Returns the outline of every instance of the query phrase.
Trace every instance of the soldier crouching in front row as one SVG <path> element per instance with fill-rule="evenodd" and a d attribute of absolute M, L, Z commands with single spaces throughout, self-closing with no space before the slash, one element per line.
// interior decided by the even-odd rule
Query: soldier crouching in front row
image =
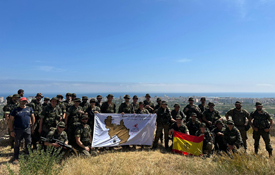
<path fill-rule="evenodd" d="M 203 154 L 206 154 L 209 158 L 213 151 L 213 136 L 209 130 L 206 126 L 206 124 L 205 123 L 201 123 L 200 126 L 200 130 L 197 131 L 195 135 L 195 136 L 199 136 L 204 135 L 203 146 Z"/>
<path fill-rule="evenodd" d="M 224 141 L 227 146 L 227 151 L 233 151 L 231 152 L 235 153 L 237 148 L 238 150 L 242 145 L 243 147 L 243 143 L 241 135 L 239 131 L 234 125 L 234 124 L 233 120 L 228 120 L 227 123 L 227 127 L 225 131 L 224 132 Z"/>

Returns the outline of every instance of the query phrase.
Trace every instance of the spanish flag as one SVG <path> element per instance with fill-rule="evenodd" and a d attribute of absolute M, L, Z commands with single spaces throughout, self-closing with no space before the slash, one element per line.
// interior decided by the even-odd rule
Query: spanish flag
<path fill-rule="evenodd" d="M 189 135 L 175 131 L 174 130 L 173 137 L 173 146 L 172 150 L 173 152 L 185 155 L 191 155 L 198 156 L 203 154 L 203 152 L 202 147 L 203 149 L 203 143 L 204 135 L 197 137 L 198 136 Z"/>

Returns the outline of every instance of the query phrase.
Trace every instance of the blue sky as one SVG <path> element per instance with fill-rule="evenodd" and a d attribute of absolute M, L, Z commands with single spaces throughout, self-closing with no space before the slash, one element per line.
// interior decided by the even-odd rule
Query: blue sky
<path fill-rule="evenodd" d="M 275 84 L 273 80 L 275 60 L 275 0 L 132 0 L 104 0 L 92 1 L 88 0 L 74 1 L 62 1 L 58 0 L 40 1 L 18 1 L 0 1 L 0 86 L 1 92 L 13 92 L 21 88 L 28 92 L 61 92 L 65 91 L 84 92 L 223 92 L 275 92 Z"/>

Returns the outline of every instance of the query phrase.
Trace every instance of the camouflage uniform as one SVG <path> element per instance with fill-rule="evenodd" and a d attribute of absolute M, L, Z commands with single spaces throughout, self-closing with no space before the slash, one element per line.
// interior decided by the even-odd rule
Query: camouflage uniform
<path fill-rule="evenodd" d="M 104 102 L 101 107 L 101 112 L 104 113 L 116 113 L 116 105 L 112 102 L 109 106 L 108 102 Z"/>
<path fill-rule="evenodd" d="M 47 99 L 47 101 L 51 100 L 47 97 L 44 98 L 44 104 L 43 102 L 42 107 L 43 111 L 46 107 L 47 105 L 48 107 L 49 103 L 46 104 L 45 102 Z"/>
<path fill-rule="evenodd" d="M 213 136 L 211 132 L 210 132 L 208 128 L 205 128 L 205 132 L 203 134 L 204 134 L 203 147 L 203 153 L 206 154 L 210 154 L 212 152 L 213 140 Z M 200 129 L 195 133 L 195 136 L 200 136 L 202 134 Z M 203 122 L 201 125 L 201 127 L 203 123 L 204 124 Z"/>
<path fill-rule="evenodd" d="M 270 134 L 269 132 L 265 132 L 264 129 L 270 128 L 270 126 L 269 121 L 273 119 L 272 118 L 269 113 L 263 110 L 261 114 L 256 110 L 255 111 L 251 113 L 249 118 L 251 119 L 255 119 L 253 121 L 253 126 L 259 129 L 258 130 L 258 131 L 253 130 L 253 138 L 255 141 L 254 146 L 256 154 L 258 152 L 260 136 L 262 136 L 263 139 L 265 143 L 266 149 L 269 153 L 270 154 L 271 154 L 273 149 L 270 143 Z"/>
<path fill-rule="evenodd" d="M 91 139 L 90 141 L 91 133 L 91 129 L 89 125 L 87 123 L 85 126 L 82 124 L 78 126 L 75 132 L 75 137 L 80 137 L 80 140 L 85 147 L 88 146 L 90 149 L 91 145 Z M 90 156 L 90 153 L 84 149 L 82 147 L 78 146 L 78 150 L 82 153 L 87 156 Z"/>
<path fill-rule="evenodd" d="M 50 139 L 55 139 L 59 140 L 63 142 L 67 142 L 68 140 L 67 133 L 64 131 L 63 130 L 61 134 L 58 134 L 58 130 L 57 129 L 53 129 L 55 130 L 50 131 L 47 136 L 47 139 L 52 140 Z"/>
<path fill-rule="evenodd" d="M 131 111 L 131 113 L 136 113 L 139 108 L 139 104 L 138 101 L 135 105 L 133 101 L 130 105 Z"/>
<path fill-rule="evenodd" d="M 90 126 L 91 130 L 91 134 L 93 137 L 94 122 L 94 117 L 95 113 L 94 112 L 96 111 L 100 113 L 101 112 L 99 107 L 97 106 L 96 106 L 93 108 L 90 106 L 83 112 L 88 113 L 88 118 L 89 116 L 88 123 L 86 123 Z"/>
<path fill-rule="evenodd" d="M 186 119 L 186 116 L 185 115 L 182 111 L 178 110 L 180 111 L 176 111 L 175 109 L 171 111 L 171 115 L 174 120 L 176 120 L 176 116 L 179 115 L 182 117 L 183 121 L 187 120 Z"/>
<path fill-rule="evenodd" d="M 198 106 L 200 109 L 202 114 L 207 108 L 201 104 L 199 104 Z"/>
<path fill-rule="evenodd" d="M 125 102 L 123 103 L 119 106 L 118 114 L 119 113 L 123 113 L 121 112 L 127 113 L 131 113 L 132 112 L 131 108 L 131 104 L 126 104 Z"/>
<path fill-rule="evenodd" d="M 224 142 L 224 140 L 223 136 L 217 135 L 218 132 L 222 133 L 223 135 L 226 129 L 227 128 L 223 127 L 222 128 L 220 131 L 216 126 L 212 131 L 213 135 L 214 133 L 215 140 L 214 138 L 215 142 L 214 144 L 215 146 L 215 150 L 218 151 L 225 151 L 227 150 L 227 146 Z"/>
<path fill-rule="evenodd" d="M 186 121 L 188 122 L 190 118 L 192 113 L 196 113 L 199 119 L 200 119 L 202 114 L 201 115 L 201 111 L 199 107 L 195 105 L 192 105 L 192 107 L 189 103 L 183 110 L 183 111 L 186 116 Z M 185 111 L 187 107 L 189 109 L 186 113 Z"/>
<path fill-rule="evenodd" d="M 88 97 L 87 96 L 83 96 L 82 99 L 83 101 L 79 104 L 83 109 L 84 112 L 90 105 L 88 102 L 84 102 L 84 100 L 88 100 Z"/>
<path fill-rule="evenodd" d="M 155 109 L 155 106 L 153 102 L 151 101 L 144 100 L 144 106 L 148 105 L 154 109 Z M 149 108 L 147 109 L 150 113 L 154 113 L 154 110 L 153 110 Z"/>
<path fill-rule="evenodd" d="M 197 119 L 194 124 L 191 119 L 188 123 L 187 121 L 186 127 L 187 125 L 189 132 L 190 135 L 195 135 L 195 134 L 200 128 L 200 124 L 201 124 Z"/>
<path fill-rule="evenodd" d="M 249 117 L 249 112 L 244 109 L 242 109 L 239 111 L 235 108 L 230 110 L 224 115 L 228 116 L 231 116 L 233 121 L 234 121 L 235 125 L 240 132 L 244 146 L 245 149 L 247 149 L 247 144 L 246 140 L 248 139 L 246 130 L 245 125 L 246 123 L 246 119 L 250 118 Z"/>
<path fill-rule="evenodd" d="M 185 133 L 189 132 L 188 128 L 187 127 L 183 122 L 179 128 L 177 124 L 178 123 L 173 123 L 170 127 L 170 129 L 174 129 L 174 131 L 181 132 L 181 133 Z"/>
<path fill-rule="evenodd" d="M 142 111 L 139 107 L 136 112 L 136 114 L 150 114 L 150 112 L 146 109 L 144 108 Z"/>
<path fill-rule="evenodd" d="M 228 127 L 225 129 L 224 134 L 224 141 L 226 145 L 233 145 L 231 146 L 235 145 L 238 149 L 241 145 L 243 145 L 242 139 L 240 133 L 238 129 L 234 126 L 232 130 L 230 131 Z M 234 153 L 234 150 L 233 151 Z"/>
<path fill-rule="evenodd" d="M 221 118 L 220 113 L 216 110 L 214 109 L 211 113 L 210 109 L 206 109 L 203 114 L 203 118 L 204 116 L 206 120 L 212 122 L 212 123 L 211 127 L 207 122 L 206 125 L 209 129 L 213 129 L 214 127 L 214 123 Z"/>
<path fill-rule="evenodd" d="M 80 113 L 79 112 L 80 109 L 82 112 L 82 107 L 80 106 L 79 105 L 76 109 L 75 105 L 74 105 L 69 108 L 69 109 L 66 113 L 67 116 L 68 114 L 67 128 L 67 132 L 70 144 L 74 144 L 75 142 L 74 136 L 74 132 L 78 125 L 80 125 L 80 118 L 82 114 Z"/>

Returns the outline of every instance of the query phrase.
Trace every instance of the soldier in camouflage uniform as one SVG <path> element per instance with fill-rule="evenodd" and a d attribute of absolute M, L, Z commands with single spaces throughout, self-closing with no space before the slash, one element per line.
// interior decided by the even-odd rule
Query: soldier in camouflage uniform
<path fill-rule="evenodd" d="M 172 118 L 175 120 L 176 120 L 176 116 L 179 115 L 182 117 L 183 122 L 185 122 L 186 118 L 185 114 L 181 111 L 180 110 L 180 106 L 177 102 L 174 106 L 174 110 L 171 111 Z"/>
<path fill-rule="evenodd" d="M 96 153 L 92 147 L 91 146 L 92 141 L 91 130 L 90 126 L 87 124 L 88 120 L 88 115 L 84 114 L 81 119 L 81 125 L 78 126 L 75 132 L 75 139 L 78 146 L 79 147 L 77 147 L 80 152 L 87 156 L 91 156 L 91 153 L 96 154 Z"/>
<path fill-rule="evenodd" d="M 99 107 L 97 106 L 95 106 L 96 101 L 95 100 L 93 97 L 90 101 L 90 106 L 84 111 L 86 115 L 87 113 L 89 118 L 88 121 L 88 123 L 91 129 L 91 134 L 93 137 L 94 122 L 94 117 L 96 113 L 100 113 L 101 111 Z"/>
<path fill-rule="evenodd" d="M 191 96 L 188 101 L 189 101 L 189 103 L 183 110 L 183 111 L 186 116 L 186 121 L 188 122 L 190 118 L 192 113 L 196 113 L 199 120 L 201 120 L 201 114 L 202 116 L 200 108 L 194 104 L 194 100 Z"/>
<path fill-rule="evenodd" d="M 90 105 L 87 101 L 88 101 L 88 97 L 86 96 L 82 96 L 82 103 L 81 101 L 80 105 L 83 109 L 84 112 Z"/>
<path fill-rule="evenodd" d="M 169 129 L 169 135 L 173 135 L 174 130 L 175 131 L 187 134 L 188 135 L 189 135 L 189 131 L 187 126 L 183 123 L 183 118 L 179 113 L 175 118 L 176 122 L 171 125 Z"/>
<path fill-rule="evenodd" d="M 81 101 L 80 98 L 75 98 L 74 103 L 74 105 L 70 107 L 68 111 L 66 113 L 65 122 L 68 136 L 70 145 L 74 145 L 75 143 L 74 134 L 75 130 L 80 123 L 81 117 L 84 112 L 81 106 L 79 105 Z"/>
<path fill-rule="evenodd" d="M 240 132 L 244 146 L 245 150 L 247 149 L 247 144 L 246 140 L 248 139 L 247 135 L 247 131 L 246 130 L 247 126 L 249 126 L 246 121 L 249 117 L 249 114 L 247 110 L 240 108 L 242 107 L 241 102 L 237 101 L 235 103 L 235 108 L 228 111 L 225 115 L 226 118 L 229 119 L 229 116 L 231 116 L 233 121 L 234 121 L 235 125 Z"/>
<path fill-rule="evenodd" d="M 166 101 L 162 101 L 162 105 L 161 108 L 158 109 L 157 116 L 157 128 L 153 145 L 152 149 L 153 149 L 157 148 L 158 142 L 159 139 L 162 131 L 162 129 L 164 129 L 165 147 L 166 149 L 170 148 L 168 146 L 168 141 L 169 127 L 171 122 L 175 122 L 175 121 L 171 116 L 170 110 L 167 106 L 167 102 Z"/>
<path fill-rule="evenodd" d="M 104 113 L 116 113 L 116 107 L 115 103 L 112 102 L 113 98 L 113 95 L 111 94 L 110 93 L 107 97 L 107 101 L 102 104 L 101 108 L 101 112 Z"/>
<path fill-rule="evenodd" d="M 236 147 L 238 150 L 243 144 L 241 136 L 239 131 L 235 126 L 234 128 L 234 124 L 233 120 L 228 120 L 227 123 L 227 127 L 224 132 L 224 141 L 227 146 L 227 150 L 230 151 L 232 151 L 233 153 L 236 151 Z"/>
<path fill-rule="evenodd" d="M 66 112 L 71 106 L 73 106 L 72 98 L 72 94 L 71 93 L 67 93 L 66 96 L 66 100 L 62 102 L 63 104 L 63 106 L 64 104 L 66 108 Z"/>
<path fill-rule="evenodd" d="M 58 100 L 57 104 L 62 111 L 63 114 L 62 119 L 63 121 L 65 119 L 66 111 L 66 106 L 62 103 L 63 97 L 64 96 L 60 94 L 56 96 L 58 99 Z"/>
<path fill-rule="evenodd" d="M 128 95 L 126 95 L 124 96 L 125 102 L 120 105 L 118 111 L 118 113 L 124 114 L 127 113 L 131 113 L 132 112 L 129 100 L 130 100 L 130 96 Z"/>
<path fill-rule="evenodd" d="M 136 112 L 136 114 L 150 114 L 148 110 L 144 108 L 144 102 L 139 102 L 139 107 Z"/>
<path fill-rule="evenodd" d="M 62 114 L 62 109 L 57 105 L 58 101 L 58 99 L 57 97 L 53 97 L 50 101 L 50 104 L 45 107 L 42 112 L 40 116 L 41 117 L 39 125 L 39 132 L 44 138 L 50 132 L 51 128 L 56 128 L 57 124 L 58 123 L 62 120 L 63 112 Z"/>
<path fill-rule="evenodd" d="M 214 139 L 212 134 L 206 126 L 205 122 L 200 124 L 200 128 L 195 134 L 195 136 L 199 136 L 204 135 L 203 146 L 203 154 L 207 154 L 207 156 L 210 156 L 212 154 L 213 148 L 213 139 Z"/>
<path fill-rule="evenodd" d="M 131 113 L 136 113 L 136 111 L 137 111 L 139 107 L 139 103 L 137 102 L 138 100 L 138 98 L 135 94 L 133 97 L 133 101 L 130 105 L 131 111 Z"/>
<path fill-rule="evenodd" d="M 214 142 L 215 147 L 215 151 L 217 151 L 217 153 L 221 153 L 219 152 L 222 151 L 226 152 L 227 150 L 227 146 L 224 142 L 224 133 L 226 129 L 223 124 L 221 120 L 217 120 L 216 122 L 216 126 L 212 131 L 213 135 L 214 133 L 214 138 L 215 144 Z"/>
<path fill-rule="evenodd" d="M 206 99 L 205 97 L 202 97 L 200 101 L 201 101 L 201 105 L 200 103 L 198 106 L 200 109 L 202 114 L 206 109 L 205 105 Z"/>
<path fill-rule="evenodd" d="M 4 118 L 7 122 L 8 124 L 8 119 L 10 112 L 8 107 L 12 100 L 12 95 L 11 95 L 7 97 L 6 96 L 7 103 L 3 108 L 4 115 L 3 116 L 3 120 Z"/>
<path fill-rule="evenodd" d="M 68 140 L 67 133 L 64 131 L 65 127 L 65 123 L 62 121 L 58 123 L 56 128 L 53 129 L 48 133 L 46 138 L 50 140 L 55 139 L 59 140 L 65 143 L 66 144 L 68 144 Z M 50 142 L 44 142 L 44 145 L 49 146 L 54 146 L 56 148 L 60 148 L 60 145 L 57 143 L 52 141 Z"/>
<path fill-rule="evenodd" d="M 71 95 L 72 99 L 73 104 L 74 102 L 74 101 L 77 97 L 76 93 L 72 93 L 72 97 Z"/>
<path fill-rule="evenodd" d="M 42 108 L 45 109 L 47 105 L 49 105 L 48 101 L 49 102 L 50 101 L 49 97 L 45 97 L 44 99 L 44 103 L 42 104 Z"/>
<path fill-rule="evenodd" d="M 220 113 L 216 110 L 214 108 L 215 104 L 211 102 L 209 102 L 208 107 L 209 108 L 204 111 L 202 119 L 203 119 L 203 122 L 205 122 L 208 129 L 212 130 L 215 126 L 215 122 L 220 119 L 221 119 Z"/>
<path fill-rule="evenodd" d="M 37 149 L 37 143 L 40 139 L 38 129 L 39 131 L 39 126 L 41 111 L 42 113 L 43 108 L 42 104 L 40 102 L 43 97 L 42 93 L 37 93 L 36 98 L 31 101 L 32 102 L 26 105 L 30 107 L 33 109 L 35 118 L 35 124 L 33 125 L 34 131 L 31 136 L 32 137 L 32 141 L 33 149 Z"/>
<path fill-rule="evenodd" d="M 190 135 L 195 135 L 195 134 L 200 128 L 200 126 L 201 122 L 197 119 L 197 115 L 196 113 L 192 113 L 191 116 L 191 120 L 186 123 L 188 124 L 186 124 L 188 128 Z"/>
<path fill-rule="evenodd" d="M 161 98 L 157 98 L 157 101 L 156 99 L 157 104 L 154 109 L 154 113 L 157 113 L 157 111 L 161 106 L 161 102 L 162 102 Z"/>
<path fill-rule="evenodd" d="M 148 94 L 147 93 L 145 97 L 146 99 L 145 101 L 144 99 L 144 104 L 146 109 L 151 113 L 154 113 L 155 106 L 153 102 L 151 101 L 150 100 L 151 96 Z"/>
<path fill-rule="evenodd" d="M 97 101 L 95 105 L 101 108 L 102 104 L 102 96 L 100 95 L 97 96 Z"/>
<path fill-rule="evenodd" d="M 255 141 L 254 146 L 256 155 L 258 153 L 259 143 L 260 137 L 261 135 L 265 143 L 266 148 L 267 152 L 268 150 L 269 156 L 272 156 L 272 151 L 273 149 L 270 143 L 270 135 L 269 131 L 270 131 L 273 125 L 273 121 L 272 118 L 269 113 L 262 109 L 263 105 L 259 102 L 256 102 L 256 110 L 250 114 L 249 121 L 250 124 L 252 125 L 254 131 L 253 132 L 253 138 Z M 253 123 L 251 124 L 251 122 L 253 119 Z"/>

